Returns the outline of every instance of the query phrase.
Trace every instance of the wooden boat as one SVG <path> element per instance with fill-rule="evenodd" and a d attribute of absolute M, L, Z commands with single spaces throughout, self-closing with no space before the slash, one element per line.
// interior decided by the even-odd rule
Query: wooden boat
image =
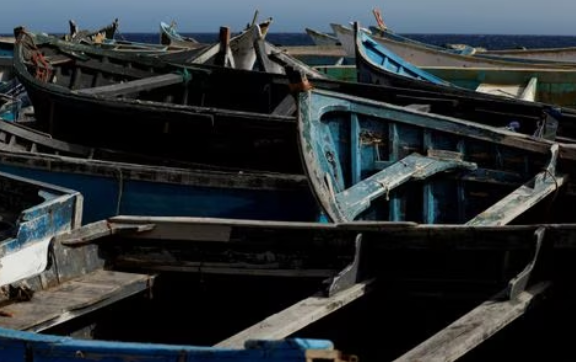
<path fill-rule="evenodd" d="M 0 258 L 0 287 L 41 273 L 48 266 L 50 242 L 54 236 L 80 226 L 82 218 L 82 197 L 78 192 L 52 185 L 2 172 L 0 176 L 0 184 L 2 191 L 0 213 L 0 228 L 2 256 Z"/>
<path fill-rule="evenodd" d="M 39 123 L 38 128 L 52 134 L 54 138 L 82 143 L 92 147 L 108 148 L 194 162 L 239 168 L 301 173 L 302 168 L 295 139 L 296 125 L 294 115 L 297 108 L 290 90 L 301 86 L 298 79 L 293 81 L 291 76 L 202 65 L 186 66 L 165 63 L 157 59 L 135 57 L 128 54 L 110 53 L 97 49 L 60 42 L 47 42 L 40 45 L 57 75 L 56 83 L 39 81 L 32 66 L 20 62 L 16 67 L 34 105 Z M 543 104 L 517 101 L 483 94 L 471 97 L 466 93 L 444 94 L 442 90 L 429 92 L 407 88 L 388 87 L 323 79 L 308 79 L 316 87 L 403 105 L 418 103 L 429 104 L 433 112 L 505 127 L 514 121 L 520 122 L 519 132 L 534 134 L 550 114 L 559 122 L 557 136 L 564 138 L 576 138 L 573 120 L 576 112 Z M 115 66 L 101 66 L 101 60 L 108 58 Z M 138 122 L 138 138 L 133 137 L 136 119 Z M 67 53 L 82 54 L 81 59 Z M 154 76 L 150 77 L 150 68 L 155 69 Z M 107 73 L 106 77 L 98 76 L 99 72 Z M 150 144 L 160 145 L 151 149 Z M 128 145 L 126 139 L 132 140 Z"/>
<path fill-rule="evenodd" d="M 203 47 L 204 45 L 192 37 L 184 36 L 178 33 L 176 29 L 176 23 L 173 21 L 170 25 L 164 22 L 160 22 L 160 43 L 166 45 L 174 47 L 179 47 L 188 49 L 193 48 Z"/>
<path fill-rule="evenodd" d="M 512 70 L 503 71 L 487 69 L 468 69 L 440 68 L 435 70 L 429 68 L 421 69 L 404 60 L 362 32 L 357 32 L 356 41 L 356 69 L 359 82 L 427 90 L 441 92 L 448 94 L 457 94 L 483 98 L 484 93 L 498 97 L 516 98 L 520 101 L 537 101 L 571 107 L 576 105 L 576 92 L 572 91 L 569 82 L 569 74 L 576 75 L 573 71 L 564 70 L 548 71 Z"/>
<path fill-rule="evenodd" d="M 301 284 L 307 279 L 326 278 L 325 286 L 311 290 L 289 304 L 285 302 L 268 312 L 274 314 L 246 323 L 243 330 L 217 343 L 216 347 L 241 348 L 247 340 L 255 338 L 286 338 L 328 315 L 336 319 L 335 311 L 381 291 L 387 298 L 442 298 L 442 303 L 452 300 L 483 300 L 499 291 L 498 298 L 490 301 L 495 310 L 486 321 L 480 318 L 465 329 L 466 335 L 491 335 L 499 329 L 489 326 L 500 320 L 499 326 L 510 323 L 510 312 L 516 311 L 515 316 L 520 316 L 527 308 L 520 308 L 536 297 L 545 295 L 544 285 L 561 283 L 564 268 L 571 268 L 573 257 L 559 258 L 575 248 L 575 224 L 560 225 L 553 224 L 501 226 L 423 225 L 411 223 L 359 222 L 339 224 L 261 222 L 247 220 L 239 221 L 218 219 L 162 218 L 120 216 L 84 226 L 79 232 L 72 232 L 57 239 L 65 246 L 97 245 L 103 254 L 109 256 L 110 265 L 127 270 L 167 270 L 180 273 L 200 273 L 203 278 L 214 277 L 219 274 L 276 276 L 275 284 L 290 278 Z M 196 250 L 201 250 L 202 258 Z"/>
<path fill-rule="evenodd" d="M 389 78 L 396 78 L 396 76 L 412 78 L 416 80 L 437 85 L 444 88 L 454 88 L 458 86 L 419 68 L 408 62 L 378 43 L 364 32 L 356 31 L 357 67 L 361 73 L 359 76 L 360 81 L 365 81 L 373 83 L 377 83 L 389 74 Z M 517 98 L 528 101 L 534 101 L 537 93 L 537 78 L 534 77 L 525 84 L 502 84 L 486 82 L 478 85 L 475 90 L 479 92 L 488 93 L 505 97 Z M 468 88 L 463 88 L 460 90 L 466 92 Z"/>
<path fill-rule="evenodd" d="M 543 215 L 564 222 L 572 222 L 573 218 L 564 212 L 556 212 L 573 202 L 567 178 L 574 168 L 575 146 L 558 144 L 505 130 L 424 112 L 414 108 L 396 106 L 326 91 L 312 90 L 300 94 L 298 119 L 300 147 L 304 166 L 314 193 L 329 218 L 336 223 L 358 220 L 408 221 L 430 224 L 502 225 L 510 223 L 538 223 Z"/>
<path fill-rule="evenodd" d="M 42 65 L 34 65 L 24 57 L 27 51 L 23 45 L 16 46 L 19 53 L 16 66 L 18 77 L 25 87 L 34 106 L 40 130 L 48 131 L 55 138 L 93 146 L 151 154 L 158 156 L 216 165 L 291 172 L 301 169 L 297 156 L 293 162 L 277 163 L 291 148 L 296 156 L 296 149 L 291 131 L 295 125 L 293 117 L 269 114 L 271 110 L 266 107 L 266 114 L 231 110 L 233 104 L 240 104 L 249 94 L 234 98 L 222 98 L 219 89 L 213 89 L 216 99 L 206 100 L 205 93 L 189 82 L 191 69 L 169 64 L 153 58 L 133 57 L 127 54 L 105 52 L 91 47 L 61 42 L 39 44 L 50 67 L 47 82 L 37 78 L 36 70 L 42 71 Z M 209 71 L 203 70 L 194 75 L 200 83 L 209 75 Z M 245 93 L 241 88 L 233 92 Z M 284 144 L 288 136 L 290 145 Z M 261 103 L 258 98 L 252 105 Z M 224 104 L 230 109 L 221 109 Z M 282 97 L 286 97 L 286 89 Z"/>
<path fill-rule="evenodd" d="M 575 69 L 575 64 L 544 61 L 539 61 L 521 60 L 517 58 L 504 59 L 493 57 L 483 57 L 472 55 L 464 55 L 420 45 L 414 42 L 404 41 L 399 41 L 383 37 L 372 35 L 373 39 L 407 61 L 419 67 L 439 67 L 501 69 Z M 338 24 L 331 23 L 331 27 L 339 39 L 343 47 L 350 57 L 355 55 L 354 44 L 354 29 Z"/>
<path fill-rule="evenodd" d="M 307 27 L 305 31 L 310 37 L 315 45 L 320 46 L 336 46 L 340 45 L 340 41 L 336 36 L 321 32 Z"/>
<path fill-rule="evenodd" d="M 213 45 L 208 45 L 193 43 L 189 46 L 183 46 L 182 43 L 168 43 L 177 45 L 168 45 L 177 49 L 186 49 L 187 51 L 166 55 L 163 58 L 169 61 L 185 64 L 215 64 L 238 69 L 253 70 L 257 57 L 254 43 L 264 40 L 272 21 L 272 17 L 260 23 L 254 23 L 232 38 L 229 27 L 220 27 L 219 41 Z"/>
<path fill-rule="evenodd" d="M 297 175 L 249 172 L 230 169 L 216 169 L 203 165 L 181 163 L 164 160 L 102 149 L 94 149 L 53 139 L 15 124 L 0 121 L 0 171 L 6 172 L 77 190 L 85 197 L 84 220 L 90 222 L 103 219 L 117 214 L 163 216 L 161 215 L 216 217 L 271 220 L 313 221 L 318 219 L 318 208 L 303 175 Z"/>
<path fill-rule="evenodd" d="M 83 361 L 87 359 L 144 361 L 152 359 L 156 361 L 171 361 L 175 359 L 229 361 L 234 358 L 243 361 L 309 361 L 313 359 L 335 362 L 354 361 L 353 356 L 343 355 L 329 340 L 311 339 L 280 339 L 270 340 L 254 338 L 240 346 L 230 347 L 195 346 L 188 344 L 168 344 L 148 343 L 128 342 L 132 337 L 124 335 L 121 339 L 117 337 L 113 341 L 97 339 L 87 340 L 87 329 L 97 329 L 110 312 L 117 323 L 125 323 L 125 318 L 113 314 L 114 308 L 142 308 L 143 304 L 137 301 L 155 292 L 155 300 L 162 298 L 170 299 L 170 308 L 180 313 L 161 311 L 162 316 L 177 315 L 181 320 L 191 313 L 189 308 L 184 311 L 174 304 L 174 299 L 183 297 L 174 283 L 169 294 L 155 287 L 167 279 L 157 273 L 128 271 L 115 268 L 100 246 L 89 243 L 70 245 L 70 231 L 78 229 L 81 213 L 81 197 L 79 193 L 40 183 L 2 174 L 1 184 L 5 191 L 2 196 L 2 231 L 4 235 L 0 281 L 3 291 L 0 297 L 0 346 L 3 358 L 10 361 Z M 199 327 L 195 325 L 186 327 L 188 333 Z M 123 328 L 116 323 L 115 329 Z M 207 334 L 205 325 L 202 334 Z M 80 336 L 75 338 L 66 335 Z M 135 231 L 126 229 L 128 233 Z"/>
<path fill-rule="evenodd" d="M 64 36 L 64 40 L 80 43 L 93 44 L 98 44 L 106 39 L 113 40 L 117 32 L 119 25 L 119 20 L 116 18 L 112 23 L 102 28 L 95 31 L 87 30 L 80 30 L 76 23 L 73 19 L 69 20 L 69 34 Z"/>
<path fill-rule="evenodd" d="M 524 60 L 527 59 L 537 61 L 566 62 L 564 63 L 576 63 L 576 47 L 565 47 L 561 48 L 540 48 L 518 49 L 487 50 L 479 54 L 481 55 L 502 57 L 511 58 L 516 58 Z"/>
<path fill-rule="evenodd" d="M 385 37 L 402 42 L 411 42 L 421 46 L 433 48 L 442 51 L 449 51 L 455 47 L 465 50 L 469 54 L 474 54 L 479 57 L 483 57 L 495 59 L 499 59 L 514 60 L 515 58 L 523 62 L 551 62 L 576 63 L 576 47 L 529 49 L 524 48 L 514 49 L 503 49 L 495 50 L 473 47 L 464 44 L 456 45 L 456 44 L 445 47 L 441 47 L 430 44 L 419 42 L 394 32 L 384 24 L 379 10 L 375 9 L 373 10 L 378 26 L 370 26 L 369 28 L 374 35 Z"/>

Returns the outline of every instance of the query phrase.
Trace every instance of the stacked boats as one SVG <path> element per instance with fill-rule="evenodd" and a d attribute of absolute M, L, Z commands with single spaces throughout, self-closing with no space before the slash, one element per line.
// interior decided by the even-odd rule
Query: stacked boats
<path fill-rule="evenodd" d="M 0 347 L 16 361 L 78 361 L 88 358 L 147 360 L 184 360 L 349 361 L 355 358 L 337 351 L 329 340 L 296 338 L 305 327 L 391 282 L 402 284 L 404 290 L 435 289 L 437 293 L 455 292 L 462 298 L 473 292 L 491 298 L 463 319 L 485 316 L 455 338 L 447 339 L 448 327 L 405 356 L 421 361 L 440 351 L 459 357 L 523 313 L 527 305 L 550 289 L 558 269 L 564 266 L 554 256 L 576 246 L 575 174 L 576 166 L 576 94 L 539 90 L 544 78 L 535 72 L 571 72 L 571 64 L 530 62 L 530 77 L 521 87 L 497 91 L 486 83 L 473 90 L 417 67 L 383 45 L 356 24 L 351 30 L 352 40 L 339 36 L 340 42 L 356 58 L 356 81 L 338 81 L 264 40 L 272 19 L 259 23 L 254 21 L 235 37 L 224 27 L 216 44 L 202 44 L 176 33 L 174 25 L 161 24 L 163 47 L 74 42 L 18 28 L 13 53 L 13 70 L 34 108 L 34 122 L 0 122 L 0 166 L 2 245 L 0 282 L 7 291 L 0 309 Z M 187 275 L 186 284 L 198 275 L 276 284 L 292 279 L 312 287 L 311 296 L 294 286 L 294 305 L 268 306 L 274 314 L 239 325 L 224 325 L 206 347 L 89 341 L 33 333 L 74 326 L 95 311 L 152 290 L 169 273 Z M 169 298 L 177 298 L 186 287 L 171 285 Z M 505 61 L 474 57 L 482 66 Z"/>

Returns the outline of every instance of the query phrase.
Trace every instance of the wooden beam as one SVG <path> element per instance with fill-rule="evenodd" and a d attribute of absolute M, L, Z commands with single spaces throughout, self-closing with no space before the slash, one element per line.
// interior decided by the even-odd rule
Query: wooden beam
<path fill-rule="evenodd" d="M 478 215 L 466 223 L 466 225 L 479 226 L 498 226 L 507 224 L 542 200 L 547 196 L 562 186 L 568 177 L 557 175 L 555 169 L 559 146 L 556 144 L 551 147 L 552 157 L 546 169 L 538 174 L 529 182 L 521 186 L 489 208 Z"/>
<path fill-rule="evenodd" d="M 136 78 L 134 79 L 145 78 L 155 74 L 148 71 L 133 68 L 129 68 L 124 66 L 113 64 L 109 62 L 102 62 L 90 59 L 92 60 L 83 61 L 77 60 L 75 64 L 76 67 L 101 71 L 106 74 L 113 74 L 125 77 Z"/>
<path fill-rule="evenodd" d="M 149 289 L 152 285 L 155 275 L 116 272 L 103 270 L 98 270 L 67 282 L 53 288 L 37 292 L 29 301 L 18 302 L 4 306 L 0 310 L 4 315 L 12 317 L 0 319 L 0 327 L 35 332 L 39 332 L 110 305 L 115 302 Z"/>
<path fill-rule="evenodd" d="M 171 85 L 183 83 L 183 76 L 176 74 L 171 73 L 140 79 L 116 84 L 84 89 L 77 90 L 74 92 L 89 95 L 109 96 L 110 97 L 119 96 L 127 94 L 150 90 Z"/>
<path fill-rule="evenodd" d="M 368 208 L 373 200 L 387 193 L 391 190 L 413 179 L 424 179 L 440 172 L 457 169 L 475 169 L 477 164 L 468 162 L 462 161 L 457 158 L 450 159 L 446 158 L 427 157 L 414 153 L 393 164 L 387 168 L 355 184 L 351 187 L 335 195 L 335 199 L 338 204 L 341 211 L 341 221 L 353 221 L 355 217 Z M 358 135 L 353 135 L 353 137 L 358 137 Z"/>
<path fill-rule="evenodd" d="M 227 339 L 216 344 L 215 347 L 226 348 L 242 348 L 247 340 L 262 339 L 280 339 L 285 338 L 324 317 L 367 294 L 371 289 L 374 279 L 359 283 L 330 297 L 322 297 L 319 293 L 303 300 L 278 313 L 273 315 L 254 325 Z"/>
<path fill-rule="evenodd" d="M 550 284 L 546 282 L 537 284 L 520 294 L 516 300 L 502 300 L 502 296 L 505 292 L 500 293 L 471 311 L 413 349 L 398 358 L 393 362 L 415 362 L 419 361 L 438 362 L 447 362 L 456 360 L 480 344 L 525 313 L 535 298 L 543 293 Z"/>

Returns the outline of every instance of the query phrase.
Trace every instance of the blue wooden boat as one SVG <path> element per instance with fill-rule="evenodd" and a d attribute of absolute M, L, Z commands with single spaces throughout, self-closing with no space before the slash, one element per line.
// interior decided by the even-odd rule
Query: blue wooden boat
<path fill-rule="evenodd" d="M 573 172 L 574 147 L 543 140 L 536 140 L 530 136 L 453 118 L 428 113 L 419 106 L 404 107 L 318 90 L 300 93 L 298 121 L 300 147 L 304 166 L 314 192 L 329 218 L 335 222 L 362 220 L 408 221 L 430 224 L 447 224 L 501 225 L 513 222 L 538 222 L 543 212 L 548 217 L 572 220 L 572 216 L 556 212 L 562 208 L 555 203 L 551 210 L 545 207 L 552 198 L 566 207 L 571 201 L 567 175 Z M 556 193 L 563 194 L 567 197 L 553 198 Z"/>
<path fill-rule="evenodd" d="M 215 348 L 203 346 L 171 345 L 84 340 L 67 337 L 21 332 L 0 328 L 0 347 L 2 351 L 2 357 L 11 362 L 78 362 L 94 358 L 103 361 L 115 361 L 128 359 L 134 362 L 154 361 L 163 362 L 175 361 L 179 359 L 183 361 L 193 361 L 208 360 L 216 362 L 233 361 L 243 362 L 256 361 L 281 361 L 306 362 L 316 359 L 332 362 L 344 362 L 350 360 L 336 350 L 330 341 L 307 339 L 294 339 L 277 341 L 269 340 L 257 340 L 248 342 L 244 348 Z"/>
<path fill-rule="evenodd" d="M 387 71 L 394 74 L 448 87 L 454 87 L 451 83 L 437 77 L 408 62 L 378 43 L 363 31 L 357 31 L 356 48 L 359 54 L 355 57 L 367 60 Z"/>
<path fill-rule="evenodd" d="M 167 45 L 173 47 L 179 47 L 188 49 L 201 47 L 206 46 L 195 39 L 191 37 L 181 35 L 176 29 L 176 25 L 175 22 L 168 24 L 164 22 L 160 22 L 160 44 Z"/>
<path fill-rule="evenodd" d="M 439 50 L 426 44 L 403 39 L 399 41 L 390 37 L 381 37 L 374 34 L 371 36 L 379 43 L 413 64 L 420 67 L 441 67 L 464 68 L 483 68 L 516 69 L 520 68 L 539 69 L 572 69 L 575 63 L 557 62 L 544 60 L 524 59 L 509 57 L 510 58 L 479 54 L 461 54 L 443 49 Z M 338 24 L 330 24 L 349 56 L 354 56 L 354 30 L 348 27 Z"/>
<path fill-rule="evenodd" d="M 0 170 L 77 190 L 83 194 L 86 201 L 84 212 L 84 222 L 91 222 L 119 214 L 221 217 L 250 219 L 308 221 L 316 220 L 318 215 L 317 207 L 303 175 L 297 175 L 242 171 L 238 169 L 219 169 L 207 165 L 184 163 L 102 149 L 95 149 L 56 140 L 18 125 L 0 121 L 0 136 L 4 141 L 0 148 Z"/>
<path fill-rule="evenodd" d="M 237 348 L 218 348 L 207 346 L 103 341 L 70 338 L 67 334 L 82 333 L 84 328 L 100 321 L 108 307 L 119 302 L 134 303 L 136 297 L 153 290 L 157 278 L 155 273 L 139 273 L 114 269 L 110 260 L 96 244 L 67 246 L 66 237 L 81 230 L 80 225 L 82 198 L 77 192 L 1 173 L 0 180 L 2 189 L 1 204 L 2 248 L 0 282 L 3 292 L 0 296 L 0 359 L 8 361 L 83 361 L 90 359 L 113 361 L 128 359 L 132 361 L 172 361 L 176 358 L 193 361 L 207 359 L 215 361 L 237 359 L 241 361 L 308 361 L 315 359 L 337 362 L 349 361 L 352 357 L 335 350 L 331 341 L 314 339 L 252 340 Z M 170 288 L 173 292 L 171 301 L 179 296 L 178 288 Z M 128 233 L 136 231 L 128 227 L 123 230 Z M 180 311 L 179 317 L 185 316 L 187 311 Z M 60 335 L 50 335 L 58 331 Z"/>
<path fill-rule="evenodd" d="M 3 190 L 0 197 L 0 236 L 2 237 L 0 263 L 0 287 L 40 273 L 47 267 L 50 241 L 55 236 L 80 226 L 82 218 L 82 197 L 78 192 L 34 180 L 23 178 L 2 172 L 0 176 L 0 186 Z"/>
<path fill-rule="evenodd" d="M 448 92 L 462 92 L 469 94 L 475 90 L 468 88 L 460 87 L 412 64 L 373 39 L 363 31 L 356 31 L 356 65 L 358 76 L 358 81 L 380 84 L 400 85 L 405 86 L 414 85 L 426 89 L 444 89 Z M 536 101 L 538 78 L 534 77 L 526 81 L 506 84 L 488 81 L 475 87 L 476 92 L 486 93 L 529 101 Z M 403 79 L 409 78 L 417 81 Z M 429 82 L 435 86 L 429 86 Z"/>

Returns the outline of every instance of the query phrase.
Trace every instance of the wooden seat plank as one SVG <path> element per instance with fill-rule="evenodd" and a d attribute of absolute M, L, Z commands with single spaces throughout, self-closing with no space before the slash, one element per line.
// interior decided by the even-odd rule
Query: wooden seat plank
<path fill-rule="evenodd" d="M 47 290 L 37 292 L 30 301 L 17 302 L 0 308 L 1 313 L 8 316 L 0 318 L 0 327 L 21 330 L 38 332 L 99 309 L 112 303 L 148 289 L 151 285 L 154 275 L 129 273 L 100 270 L 94 272 Z"/>
<path fill-rule="evenodd" d="M 165 74 L 121 83 L 77 90 L 75 92 L 87 95 L 91 95 L 108 96 L 112 97 L 132 93 L 144 91 L 176 84 L 182 83 L 184 79 L 182 75 L 168 73 L 170 74 Z"/>
<path fill-rule="evenodd" d="M 371 279 L 348 288 L 329 297 L 314 295 L 303 300 L 278 313 L 273 315 L 254 325 L 215 345 L 215 347 L 226 348 L 242 348 L 247 340 L 262 339 L 282 339 L 287 337 L 297 331 L 330 314 L 367 294 L 371 289 L 374 279 Z"/>

